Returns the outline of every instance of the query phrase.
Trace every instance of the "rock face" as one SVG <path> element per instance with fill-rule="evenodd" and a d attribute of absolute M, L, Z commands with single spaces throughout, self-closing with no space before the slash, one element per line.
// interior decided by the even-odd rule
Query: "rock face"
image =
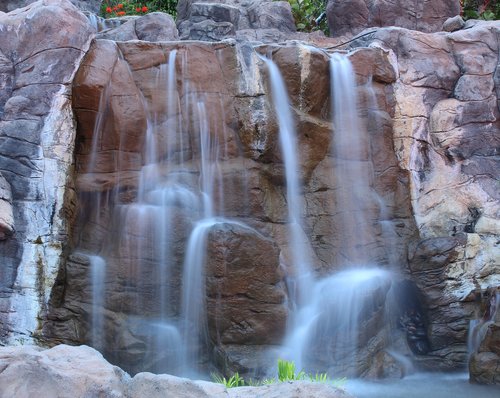
<path fill-rule="evenodd" d="M 289 8 L 281 3 L 179 3 L 180 37 L 206 40 L 163 42 L 177 37 L 170 18 L 161 13 L 133 19 L 89 44 L 95 32 L 83 15 L 68 1 L 45 0 L 0 16 L 0 256 L 0 338 L 3 345 L 28 342 L 90 344 L 100 349 L 108 359 L 130 371 L 176 371 L 165 365 L 170 357 L 195 355 L 203 372 L 215 364 L 220 370 L 264 375 L 291 314 L 289 303 L 297 278 L 291 258 L 295 243 L 289 240 L 285 173 L 267 67 L 260 56 L 271 57 L 283 73 L 297 130 L 304 217 L 300 238 L 315 276 L 327 276 L 355 262 L 357 245 L 367 241 L 368 263 L 394 268 L 402 280 L 390 287 L 413 292 L 399 313 L 399 348 L 426 369 L 461 369 L 467 360 L 466 344 L 469 319 L 485 319 L 477 297 L 500 285 L 498 161 L 500 110 L 499 22 L 467 22 L 466 29 L 450 33 L 423 33 L 400 28 L 381 28 L 348 43 L 348 57 L 354 68 L 362 128 L 371 132 L 363 138 L 362 160 L 370 165 L 370 199 L 360 211 L 368 221 L 362 231 L 339 229 L 339 216 L 352 204 L 338 205 L 334 195 L 344 184 L 332 171 L 348 158 L 351 147 L 334 153 L 330 145 L 341 133 L 331 128 L 330 52 L 295 42 L 280 45 L 251 43 L 242 38 L 273 40 L 294 37 Z M 360 356 L 369 367 L 353 369 L 353 375 L 398 375 L 398 363 L 383 352 L 384 318 L 381 310 L 390 285 L 383 284 L 372 307 L 364 310 L 366 325 Z M 469 368 L 478 382 L 498 383 L 498 321 L 489 317 Z M 133 388 L 146 395 L 154 386 L 170 385 L 172 378 L 141 375 Z M 179 352 L 180 340 L 192 339 L 191 352 Z M 415 25 L 431 31 L 430 22 L 417 15 Z M 326 364 L 331 358 L 317 346 L 318 356 Z M 205 384 L 188 385 L 210 396 Z M 229 36 L 238 39 L 210 43 Z M 334 39 L 324 47 L 339 45 Z M 48 40 L 38 39 L 43 30 Z M 432 2 L 438 8 L 447 3 Z"/>
<path fill-rule="evenodd" d="M 2 265 L 0 272 L 0 336 L 4 342 L 30 341 L 39 325 L 37 320 L 46 309 L 54 280 L 62 265 L 62 256 L 74 215 L 74 194 L 71 177 L 75 131 L 69 88 L 79 63 L 88 47 L 93 32 L 85 17 L 69 2 L 43 0 L 7 14 L 0 14 L 1 35 L 0 50 L 1 69 L 0 84 L 2 91 L 0 98 L 0 169 L 2 176 L 0 201 L 3 239 L 12 233 L 15 225 L 15 237 L 0 242 Z M 43 31 L 46 36 L 41 41 L 37 35 Z"/>
<path fill-rule="evenodd" d="M 188 39 L 208 41 L 218 41 L 223 39 L 236 37 L 244 39 L 272 42 L 289 39 L 296 29 L 289 2 L 283 1 L 256 0 L 247 2 L 233 1 L 219 1 L 215 2 L 207 1 L 180 0 L 177 6 L 177 22 L 181 39 Z"/>
<path fill-rule="evenodd" d="M 47 396 L 64 398 L 77 397 L 138 398 L 143 397 L 158 398 L 168 396 L 183 398 L 199 397 L 204 398 L 249 398 L 257 396 L 267 398 L 284 396 L 292 398 L 303 398 L 313 396 L 320 398 L 349 398 L 348 393 L 323 383 L 296 382 L 275 384 L 271 386 L 234 388 L 227 390 L 223 385 L 200 381 L 193 381 L 166 375 L 154 375 L 150 373 L 141 373 L 132 378 L 119 368 L 108 363 L 98 351 L 86 346 L 74 347 L 62 345 L 46 350 L 33 346 L 13 347 L 0 347 L 0 398 L 16 397 L 27 398 L 39 395 L 41 391 Z"/>
<path fill-rule="evenodd" d="M 465 343 L 469 322 L 475 312 L 474 291 L 499 286 L 498 210 L 498 152 L 500 124 L 498 101 L 498 45 L 499 23 L 475 23 L 472 29 L 446 34 L 431 35 L 400 29 L 382 29 L 355 43 L 354 46 L 370 43 L 387 49 L 397 62 L 400 77 L 394 85 L 394 98 L 396 102 L 394 117 L 394 141 L 400 167 L 409 171 L 413 212 L 421 239 L 409 253 L 409 271 L 424 295 L 425 305 L 428 309 L 429 334 L 432 353 L 424 362 L 435 356 L 439 363 L 430 360 L 426 364 L 431 367 L 453 366 L 465 362 L 467 354 Z"/>
<path fill-rule="evenodd" d="M 11 236 L 14 232 L 14 221 L 12 205 L 12 194 L 10 185 L 0 173 L 0 240 L 4 240 Z"/>
<path fill-rule="evenodd" d="M 158 370 L 165 359 L 150 354 L 168 351 L 151 348 L 157 318 L 175 319 L 187 316 L 186 300 L 194 300 L 207 322 L 206 342 L 195 341 L 192 346 L 203 367 L 213 360 L 228 372 L 265 374 L 271 353 L 283 338 L 288 312 L 283 268 L 290 268 L 290 242 L 287 236 L 284 173 L 277 137 L 277 124 L 269 95 L 267 71 L 258 54 L 270 54 L 284 73 L 299 129 L 301 168 L 306 191 L 306 233 L 313 237 L 306 246 L 315 269 L 324 273 L 343 265 L 331 262 L 334 250 L 341 250 L 340 237 L 335 234 L 335 209 L 326 196 L 338 187 L 330 174 L 335 158 L 329 151 L 331 132 L 327 54 L 298 45 L 256 47 L 225 43 L 156 43 L 95 40 L 73 83 L 74 107 L 78 123 L 77 161 L 80 216 L 75 228 L 76 249 L 57 283 L 62 286 L 52 294 L 51 311 L 42 333 L 47 341 L 88 342 L 102 349 L 106 357 L 134 373 L 143 369 Z M 373 108 L 371 98 L 384 96 L 387 85 L 397 77 L 384 52 L 375 48 L 358 50 L 351 55 L 358 76 L 365 112 L 365 123 L 380 117 L 371 142 L 379 155 L 374 161 L 375 174 L 385 176 L 376 188 L 383 196 L 390 193 L 391 223 L 401 223 L 405 236 L 413 234 L 408 195 L 399 184 L 395 193 L 392 183 L 405 178 L 397 166 L 387 125 L 390 111 L 384 99 Z M 99 253 L 106 263 L 105 300 L 102 304 L 105 324 L 99 342 L 93 341 L 91 272 L 95 259 L 83 253 Z M 187 265 L 199 261 L 190 257 L 192 238 L 202 225 L 207 225 L 206 246 L 197 246 L 196 251 L 207 254 L 206 266 L 189 277 L 205 273 L 197 289 L 185 297 Z M 157 162 L 145 169 L 148 159 L 148 128 L 157 132 Z M 167 175 L 166 189 L 174 184 L 175 191 L 144 187 L 144 172 L 150 177 Z M 207 211 L 202 197 L 209 194 L 211 211 L 230 219 L 222 222 L 199 221 Z M 374 258 L 382 262 L 386 255 L 382 239 L 373 240 Z M 403 238 L 393 246 L 394 255 L 404 262 L 407 244 Z M 205 156 L 215 156 L 210 162 L 217 165 L 209 182 L 204 182 L 208 171 Z M 174 195 L 159 208 L 159 195 Z M 370 77 L 374 80 L 370 94 L 363 90 Z M 164 73 L 175 71 L 174 88 Z M 168 259 L 168 271 L 161 271 L 160 263 Z M 168 304 L 162 307 L 157 298 L 168 297 Z M 168 213 L 167 225 L 157 222 Z M 178 108 L 168 110 L 169 104 L 177 104 Z M 202 331 L 205 326 L 192 321 Z M 161 273 L 169 272 L 168 281 Z"/>
<path fill-rule="evenodd" d="M 87 11 L 98 14 L 102 0 L 68 0 L 81 10 Z M 33 3 L 38 0 L 4 0 L 0 5 L 0 11 L 9 12 L 19 8 L 21 8 Z"/>
<path fill-rule="evenodd" d="M 441 30 L 444 22 L 449 18 L 460 14 L 460 0 L 382 0 L 378 1 L 358 0 L 329 0 L 327 6 L 327 13 L 328 23 L 332 36 L 353 36 L 367 28 L 376 27 L 395 26 L 425 32 L 437 32 Z"/>

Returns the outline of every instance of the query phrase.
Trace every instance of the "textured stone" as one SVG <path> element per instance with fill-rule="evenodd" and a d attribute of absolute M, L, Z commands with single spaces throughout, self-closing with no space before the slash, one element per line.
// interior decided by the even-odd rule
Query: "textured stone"
<path fill-rule="evenodd" d="M 333 36 L 355 35 L 367 28 L 374 27 L 394 26 L 426 32 L 436 32 L 441 30 L 444 22 L 450 17 L 454 17 L 460 13 L 460 5 L 459 0 L 442 0 L 424 1 L 400 0 L 396 1 L 386 0 L 377 1 L 357 0 L 329 0 L 327 6 L 327 15 L 330 31 Z"/>
<path fill-rule="evenodd" d="M 126 373 L 105 361 L 101 354 L 89 347 L 84 346 L 76 347 L 61 345 L 48 350 L 43 350 L 33 346 L 5 348 L 0 349 L 0 365 L 3 370 L 0 374 L 0 397 L 5 398 L 15 396 L 21 398 L 26 398 L 38 395 L 42 392 L 48 396 L 60 397 L 91 396 L 122 397 L 124 392 L 124 383 L 129 377 Z"/>
<path fill-rule="evenodd" d="M 63 398 L 70 397 L 93 397 L 98 396 L 114 398 L 124 397 L 137 398 L 145 397 L 156 398 L 171 396 L 178 398 L 224 398 L 249 398 L 257 396 L 265 398 L 275 398 L 284 396 L 292 398 L 304 398 L 312 396 L 322 398 L 350 398 L 349 394 L 326 383 L 296 382 L 279 383 L 258 387 L 243 387 L 227 389 L 222 385 L 203 381 L 195 381 L 163 374 L 139 373 L 132 378 L 119 368 L 108 363 L 98 351 L 86 346 L 74 347 L 61 345 L 48 349 L 30 346 L 18 347 L 0 347 L 0 398 L 14 397 L 27 398 L 39 395 L 42 390 L 44 395 Z"/>
<path fill-rule="evenodd" d="M 43 0 L 7 14 L 0 13 L 0 25 L 2 25 L 0 86 L 2 85 L 0 124 L 0 171 L 12 190 L 12 208 L 16 231 L 15 238 L 0 242 L 0 253 L 3 264 L 0 283 L 2 291 L 9 291 L 15 287 L 14 293 L 0 297 L 0 335 L 3 343 L 21 341 L 26 343 L 32 341 L 41 325 L 39 321 L 45 314 L 53 285 L 60 267 L 63 247 L 67 242 L 75 203 L 71 198 L 73 154 L 76 130 L 70 100 L 70 85 L 80 61 L 88 47 L 94 31 L 83 14 L 67 0 Z"/>
<path fill-rule="evenodd" d="M 455 16 L 447 19 L 443 24 L 443 30 L 449 32 L 453 32 L 461 29 L 465 26 L 465 22 L 461 16 L 457 15 Z"/>
<path fill-rule="evenodd" d="M 174 20 L 170 15 L 160 12 L 153 12 L 139 17 L 129 18 L 122 24 L 117 27 L 103 30 L 98 34 L 98 38 L 118 41 L 140 40 L 152 42 L 167 41 L 177 40 L 179 36 Z"/>
<path fill-rule="evenodd" d="M 11 189 L 9 183 L 5 179 L 0 172 L 0 240 L 4 240 L 11 236 L 14 232 L 14 221 L 12 205 L 12 194 Z"/>
<path fill-rule="evenodd" d="M 270 42 L 276 41 L 278 37 L 285 37 L 289 39 L 291 34 L 295 33 L 296 29 L 289 2 L 279 1 L 255 0 L 249 2 L 229 1 L 218 2 L 202 1 L 180 0 L 177 7 L 177 22 L 181 39 L 190 39 L 208 41 L 216 41 L 236 37 L 251 40 L 253 35 L 257 41 Z"/>
<path fill-rule="evenodd" d="M 102 2 L 102 0 L 69 0 L 78 8 L 84 11 L 88 11 L 94 13 L 98 13 Z M 37 1 L 38 0 L 5 0 L 0 5 L 0 11 L 7 12 L 15 10 L 19 8 L 24 7 L 28 5 Z"/>

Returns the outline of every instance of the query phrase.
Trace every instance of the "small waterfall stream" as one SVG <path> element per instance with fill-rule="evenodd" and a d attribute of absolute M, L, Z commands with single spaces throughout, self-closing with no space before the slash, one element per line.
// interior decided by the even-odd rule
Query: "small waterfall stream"
<path fill-rule="evenodd" d="M 305 257 L 306 249 L 300 241 L 302 188 L 299 183 L 299 164 L 295 128 L 287 92 L 279 70 L 273 61 L 263 58 L 269 71 L 274 108 L 278 119 L 281 150 L 284 161 L 286 179 L 289 233 L 292 246 L 292 257 L 293 269 L 300 274 L 295 278 L 298 294 L 292 289 L 288 289 L 292 302 L 292 313 L 282 355 L 295 363 L 298 369 L 314 368 L 320 371 L 330 370 L 336 373 L 358 375 L 359 362 L 366 361 L 366 357 L 358 357 L 359 346 L 364 346 L 377 330 L 363 332 L 371 324 L 380 323 L 393 303 L 388 303 L 392 276 L 389 272 L 378 268 L 372 258 L 370 248 L 373 244 L 373 225 L 375 217 L 370 212 L 383 202 L 372 188 L 373 171 L 371 162 L 369 137 L 359 121 L 357 91 L 353 69 L 347 57 L 333 53 L 330 62 L 332 110 L 334 131 L 332 151 L 335 160 L 334 179 L 337 183 L 335 203 L 338 209 L 335 226 L 342 231 L 340 243 L 334 260 L 348 270 L 315 280 L 310 269 L 310 260 Z"/>

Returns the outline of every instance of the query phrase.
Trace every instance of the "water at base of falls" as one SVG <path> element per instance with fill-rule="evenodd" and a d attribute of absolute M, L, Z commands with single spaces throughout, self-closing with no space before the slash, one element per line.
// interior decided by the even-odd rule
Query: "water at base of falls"
<path fill-rule="evenodd" d="M 295 362 L 299 368 L 339 375 L 357 375 L 357 362 L 367 360 L 367 354 L 360 355 L 360 347 L 365 346 L 370 339 L 376 338 L 381 329 L 384 334 L 380 339 L 387 337 L 390 333 L 390 329 L 379 328 L 385 321 L 389 327 L 389 307 L 391 282 L 391 274 L 387 271 L 375 268 L 345 270 L 318 281 L 310 292 L 309 304 L 300 308 L 297 315 L 297 325 L 289 335 L 285 343 L 286 351 L 283 352 L 284 357 Z"/>
<path fill-rule="evenodd" d="M 468 374 L 464 373 L 452 374 L 419 373 L 400 379 L 392 379 L 376 381 L 372 381 L 355 379 L 348 380 L 345 386 L 346 391 L 358 398 L 451 398 L 498 398 L 500 395 L 500 387 L 472 384 L 469 383 Z"/>

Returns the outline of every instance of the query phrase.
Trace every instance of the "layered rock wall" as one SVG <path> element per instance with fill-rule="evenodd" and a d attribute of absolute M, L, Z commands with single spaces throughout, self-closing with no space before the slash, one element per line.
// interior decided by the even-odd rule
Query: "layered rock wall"
<path fill-rule="evenodd" d="M 468 29 L 448 34 L 427 34 L 401 29 L 382 29 L 360 40 L 355 45 L 372 45 L 384 48 L 391 53 L 399 73 L 399 78 L 394 85 L 395 106 L 394 123 L 394 141 L 400 167 L 409 171 L 413 212 L 421 240 L 410 250 L 409 265 L 410 272 L 422 291 L 429 311 L 429 334 L 434 354 L 451 367 L 466 360 L 467 352 L 465 344 L 470 319 L 474 317 L 474 295 L 499 284 L 500 256 L 498 245 L 499 222 L 498 157 L 500 130 L 498 99 L 499 35 L 499 22 L 469 22 Z"/>
<path fill-rule="evenodd" d="M 216 154 L 218 192 L 213 193 L 214 206 L 224 218 L 207 237 L 207 329 L 211 342 L 201 361 L 215 360 L 221 369 L 248 371 L 269 362 L 263 351 L 280 344 L 288 314 L 286 276 L 294 278 L 287 224 L 285 179 L 275 112 L 271 105 L 268 73 L 259 56 L 265 55 L 275 60 L 285 79 L 297 127 L 304 197 L 304 244 L 316 275 L 325 275 L 344 267 L 344 262 L 331 259 L 351 255 L 344 242 L 356 243 L 366 234 L 373 263 L 396 268 L 404 286 L 415 286 L 415 302 L 407 307 L 423 315 L 418 324 L 428 342 L 413 358 L 428 369 L 455 369 L 467 362 L 466 342 L 470 319 L 486 317 L 477 299 L 500 284 L 498 159 L 500 102 L 499 22 L 468 22 L 467 29 L 451 33 L 423 33 L 400 28 L 378 29 L 338 49 L 348 49 L 356 74 L 362 121 L 371 133 L 364 143 L 373 166 L 372 186 L 379 199 L 363 210 L 373 222 L 364 231 L 350 234 L 337 228 L 338 204 L 331 198 L 340 185 L 331 172 L 338 159 L 332 153 L 331 105 L 328 51 L 304 44 L 264 45 L 231 42 L 160 42 L 177 38 L 170 18 L 162 14 L 132 20 L 94 42 L 82 62 L 94 31 L 83 15 L 67 1 L 44 0 L 8 14 L 0 13 L 0 242 L 0 336 L 3 344 L 37 340 L 48 344 L 96 342 L 111 359 L 136 371 L 155 368 L 156 357 L 147 363 L 147 343 L 156 333 L 154 328 L 146 331 L 144 320 L 154 319 L 162 309 L 156 298 L 163 291 L 178 292 L 182 283 L 182 265 L 190 232 L 203 210 L 189 195 L 171 204 L 172 238 L 169 255 L 175 265 L 168 283 L 161 279 L 152 256 L 158 213 L 134 207 L 141 192 L 141 172 L 149 156 L 145 149 L 153 119 L 162 174 L 172 175 L 190 192 L 200 193 L 200 129 L 207 129 Z M 181 37 L 212 41 L 228 37 L 272 40 L 291 38 L 290 11 L 277 13 L 288 21 L 278 29 L 266 7 L 278 6 L 258 3 L 259 18 L 250 16 L 251 5 L 184 2 L 179 7 Z M 488 330 L 471 367 L 479 382 L 496 382 L 498 328 L 495 319 L 488 319 Z M 93 300 L 90 279 L 96 253 L 107 259 L 106 301 L 101 304 L 106 330 L 96 340 L 92 333 Z M 405 11 L 404 22 L 389 22 L 427 31 L 437 30 L 442 18 L 455 13 L 456 2 L 433 2 L 440 9 L 439 22 Z M 175 51 L 176 91 L 163 86 L 166 65 Z M 179 317 L 181 300 L 174 293 L 169 299 L 169 316 Z M 171 91 L 179 111 L 164 114 Z M 357 33 L 358 25 L 346 27 L 345 34 Z M 31 40 L 43 31 L 48 40 Z M 156 30 L 158 20 L 166 22 L 162 29 Z M 131 211 L 119 214 L 127 204 Z M 78 177 L 73 179 L 73 160 Z M 338 39 L 325 46 L 338 46 Z M 206 127 L 202 115 L 209 115 Z"/>
<path fill-rule="evenodd" d="M 55 279 L 63 264 L 63 254 L 74 215 L 74 196 L 72 174 L 73 150 L 76 130 L 71 105 L 71 82 L 82 58 L 89 45 L 93 32 L 85 17 L 69 2 L 45 0 L 7 14 L 0 13 L 0 53 L 1 65 L 0 84 L 2 91 L 0 106 L 0 170 L 2 175 L 1 224 L 3 239 L 0 243 L 2 266 L 0 270 L 0 335 L 3 341 L 12 343 L 30 341 L 41 325 L 37 323 L 44 315 Z M 44 31 L 44 40 L 35 39 Z"/>

